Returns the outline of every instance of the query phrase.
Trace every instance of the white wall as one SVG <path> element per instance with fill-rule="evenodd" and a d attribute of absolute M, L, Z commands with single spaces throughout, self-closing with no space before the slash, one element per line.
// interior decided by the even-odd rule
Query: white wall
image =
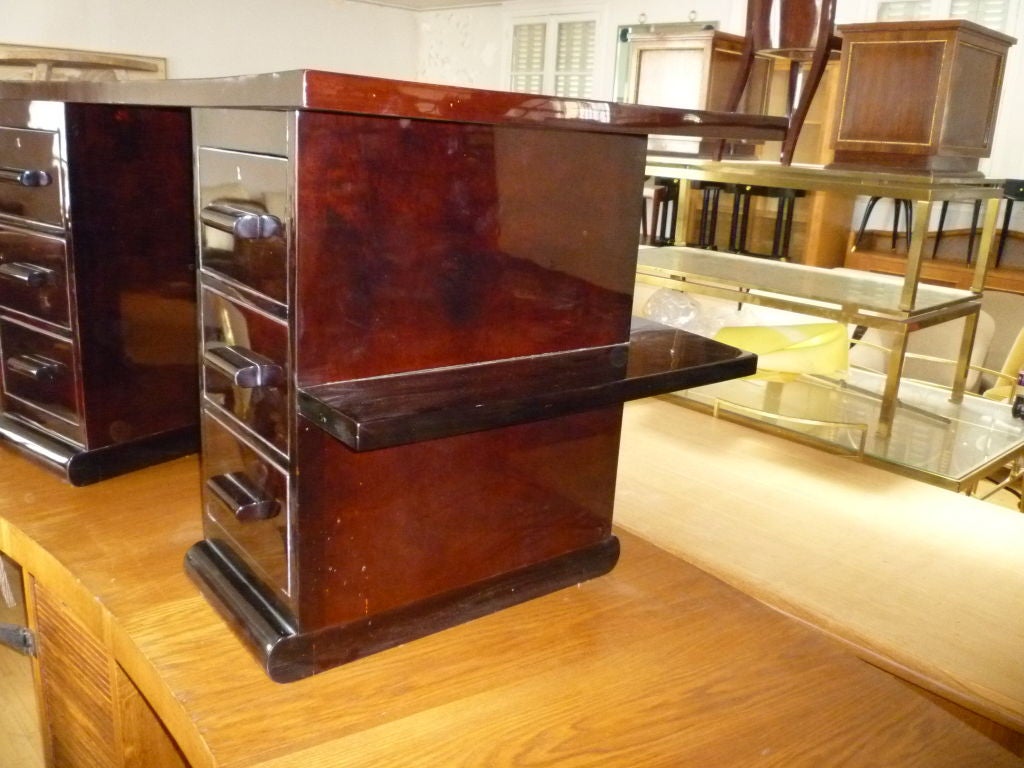
<path fill-rule="evenodd" d="M 518 8 L 536 6 L 536 0 L 507 0 L 502 5 L 419 13 L 421 46 L 416 79 L 434 82 L 490 88 L 505 88 L 503 58 L 508 55 L 502 36 L 504 16 Z M 688 21 L 717 21 L 721 29 L 739 34 L 744 32 L 746 0 L 690 0 L 682 4 L 675 0 L 596 0 L 589 5 L 603 9 L 606 23 L 604 60 L 608 69 L 614 66 L 615 30 L 620 26 L 643 22 L 649 24 Z M 1021 41 L 1009 51 L 1002 99 L 991 156 L 980 163 L 980 170 L 991 178 L 1024 178 L 1024 154 L 1019 137 L 1020 126 L 1024 124 L 1024 100 L 1020 84 L 1024 82 L 1024 11 L 1018 2 L 1011 5 L 1010 34 Z M 838 0 L 837 24 L 855 23 L 874 20 L 875 0 Z M 969 222 L 969 206 L 951 206 L 946 227 L 965 228 Z M 567 5 L 578 6 L 588 0 L 547 0 L 545 7 L 551 12 Z M 872 222 L 888 221 L 892 214 L 884 203 L 873 213 Z M 1024 230 L 1024 205 L 1014 207 L 1014 228 Z M 609 84 L 606 91 L 596 94 L 600 98 L 611 99 L 610 75 L 601 80 Z M 859 222 L 862 208 L 858 206 L 853 219 Z"/>
<path fill-rule="evenodd" d="M 503 88 L 504 50 L 502 37 L 503 19 L 510 10 L 529 4 L 537 6 L 537 0 L 509 0 L 502 4 L 420 13 L 347 0 L 161 0 L 0 0 L 0 41 L 126 52 L 166 56 L 171 77 L 204 77 L 303 68 L 314 68 L 488 88 Z M 615 0 L 594 0 L 592 4 L 604 9 L 607 26 L 605 60 L 610 68 L 614 62 L 614 29 L 640 21 L 663 23 L 687 20 L 718 21 L 725 31 L 743 32 L 746 0 Z M 1019 94 L 1019 84 L 1024 82 L 1024 42 L 1011 48 L 993 154 L 981 167 L 991 177 L 1024 178 L 1024 157 L 1017 136 L 1024 121 L 1024 99 Z M 873 0 L 839 0 L 838 22 L 847 23 L 869 19 L 874 7 Z M 1014 3 L 1011 34 L 1024 41 L 1024 11 Z M 577 5 L 588 0 L 546 0 L 538 5 L 547 9 L 570 3 Z"/>
<path fill-rule="evenodd" d="M 310 68 L 410 79 L 416 77 L 418 45 L 415 12 L 344 0 L 160 0 L 0 0 L 0 39 L 4 42 L 127 52 L 166 57 L 170 77 L 203 77 Z"/>

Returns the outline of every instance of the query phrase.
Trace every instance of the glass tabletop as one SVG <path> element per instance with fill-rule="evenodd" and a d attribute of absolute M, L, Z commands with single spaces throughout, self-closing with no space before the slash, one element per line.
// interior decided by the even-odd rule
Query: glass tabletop
<path fill-rule="evenodd" d="M 890 436 L 884 437 L 877 432 L 878 419 L 884 376 L 852 367 L 845 381 L 805 376 L 786 382 L 749 378 L 728 381 L 675 393 L 696 404 L 753 419 L 780 432 L 862 455 L 864 459 L 955 491 L 969 490 L 975 481 L 990 471 L 1024 452 L 1024 420 L 1012 418 L 1010 405 L 967 394 L 960 403 L 950 402 L 948 388 L 912 380 L 903 380 Z"/>
<path fill-rule="evenodd" d="M 899 310 L 904 281 L 902 277 L 841 268 L 834 269 L 750 257 L 742 255 L 689 247 L 640 248 L 638 259 L 638 272 L 703 281 L 715 281 L 765 294 L 779 294 L 809 306 L 818 303 L 891 315 L 908 317 L 978 300 L 978 295 L 970 291 L 922 283 L 918 285 L 913 309 L 909 313 Z"/>
<path fill-rule="evenodd" d="M 784 165 L 771 161 L 729 160 L 718 161 L 654 152 L 647 154 L 647 175 L 693 180 L 778 187 L 927 201 L 954 200 L 968 201 L 1002 197 L 1003 179 L 990 179 L 977 172 L 962 173 L 917 171 L 893 169 L 856 169 L 803 164 Z"/>

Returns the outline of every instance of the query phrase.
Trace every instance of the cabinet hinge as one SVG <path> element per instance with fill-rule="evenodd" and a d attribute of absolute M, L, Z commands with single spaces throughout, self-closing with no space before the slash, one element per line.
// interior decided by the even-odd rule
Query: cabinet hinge
<path fill-rule="evenodd" d="M 22 625 L 0 623 L 0 645 L 8 647 L 26 656 L 35 656 L 36 652 L 36 645 L 34 635 L 30 629 Z"/>

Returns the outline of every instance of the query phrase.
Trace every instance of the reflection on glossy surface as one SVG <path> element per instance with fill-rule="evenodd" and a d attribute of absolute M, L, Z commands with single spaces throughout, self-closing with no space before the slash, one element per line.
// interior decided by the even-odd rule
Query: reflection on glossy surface
<path fill-rule="evenodd" d="M 207 537 L 231 541 L 232 549 L 275 590 L 286 598 L 291 591 L 288 544 L 287 485 L 285 474 L 270 461 L 243 441 L 213 415 L 203 415 L 203 504 Z M 246 486 L 255 490 L 260 498 L 274 501 L 278 513 L 258 519 L 249 519 L 227 505 L 222 494 L 217 493 L 215 478 L 232 475 L 242 477 Z"/>
<path fill-rule="evenodd" d="M 777 428 L 809 437 L 856 452 L 862 435 L 866 435 L 864 455 L 935 483 L 959 490 L 985 472 L 1024 450 L 1024 421 L 1011 418 L 1010 405 L 967 394 L 961 403 L 950 402 L 948 389 L 921 382 L 903 380 L 890 438 L 876 435 L 882 375 L 852 367 L 846 382 L 804 377 L 784 384 L 753 379 L 735 380 L 693 389 L 679 395 L 712 407 L 717 399 L 726 413 L 732 402 L 764 413 L 758 420 L 772 425 L 772 414 L 820 422 L 816 424 L 798 424 L 791 421 L 779 422 Z M 844 426 L 852 423 L 867 425 L 866 430 Z"/>
<path fill-rule="evenodd" d="M 352 452 L 316 426 L 304 421 L 299 431 L 298 462 L 302 469 L 298 505 L 303 525 L 297 556 L 303 573 L 302 605 L 304 630 L 351 620 L 411 603 L 607 540 L 610 536 L 621 405 L 550 420 L 361 453 Z"/>
<path fill-rule="evenodd" d="M 636 214 L 645 144 L 643 138 L 340 116 L 310 112 L 300 115 L 299 138 L 309 149 L 299 154 L 299 178 L 309 180 L 297 208 L 297 292 L 304 298 L 296 309 L 300 385 L 620 343 L 627 339 L 637 237 Z M 600 183 L 589 183 L 579 170 L 601 167 Z"/>
<path fill-rule="evenodd" d="M 203 369 L 205 398 L 231 414 L 284 455 L 288 454 L 288 400 L 289 384 L 286 325 L 239 302 L 235 302 L 211 290 L 204 290 L 202 307 L 203 317 L 203 346 L 206 353 Z M 280 372 L 279 376 L 253 387 L 227 375 L 224 367 L 216 365 L 216 348 L 225 346 L 243 350 L 266 359 Z"/>
<path fill-rule="evenodd" d="M 786 262 L 780 262 L 703 249 L 666 247 L 640 249 L 638 267 L 640 271 L 674 276 L 703 277 L 766 292 L 784 294 L 796 301 L 821 302 L 840 307 L 854 307 L 893 314 L 902 314 L 900 308 L 903 280 L 893 276 L 841 269 L 829 269 Z M 970 291 L 922 283 L 917 288 L 914 313 L 970 301 L 974 297 Z"/>
<path fill-rule="evenodd" d="M 289 165 L 286 159 L 238 152 L 201 148 L 196 156 L 200 180 L 199 212 L 202 223 L 201 266 L 261 293 L 284 306 L 288 304 L 287 247 L 291 217 L 289 195 Z M 250 219 L 255 226 L 245 226 Z"/>

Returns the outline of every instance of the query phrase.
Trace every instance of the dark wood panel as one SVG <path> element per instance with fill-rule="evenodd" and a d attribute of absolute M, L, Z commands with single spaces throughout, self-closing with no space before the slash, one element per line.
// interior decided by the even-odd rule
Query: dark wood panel
<path fill-rule="evenodd" d="M 602 406 L 693 387 L 755 373 L 756 357 L 697 335 L 638 319 L 628 344 L 520 358 L 313 386 L 298 392 L 299 411 L 353 450 L 368 450 L 560 416 Z"/>
<path fill-rule="evenodd" d="M 962 19 L 841 25 L 843 47 L 839 110 L 834 137 L 834 167 L 874 167 L 954 173 L 977 172 L 979 158 L 989 156 L 1000 99 L 1007 49 L 1016 42 L 1012 37 Z"/>
<path fill-rule="evenodd" d="M 191 133 L 188 109 L 132 109 L 108 105 L 68 105 L 68 147 L 71 182 L 72 244 L 76 285 L 76 305 L 88 447 L 94 449 L 194 425 L 198 422 L 197 339 L 195 303 L 195 246 L 192 205 Z"/>
<path fill-rule="evenodd" d="M 302 629 L 306 630 L 353 621 L 602 542 L 610 536 L 621 405 L 545 421 L 362 453 L 355 453 L 308 422 L 299 429 L 297 497 L 303 525 L 297 537 Z"/>
<path fill-rule="evenodd" d="M 299 129 L 297 241 L 296 371 L 299 386 L 414 370 L 620 343 L 627 339 L 638 233 L 637 216 L 642 183 L 645 143 L 641 137 L 596 135 L 303 113 Z"/>

